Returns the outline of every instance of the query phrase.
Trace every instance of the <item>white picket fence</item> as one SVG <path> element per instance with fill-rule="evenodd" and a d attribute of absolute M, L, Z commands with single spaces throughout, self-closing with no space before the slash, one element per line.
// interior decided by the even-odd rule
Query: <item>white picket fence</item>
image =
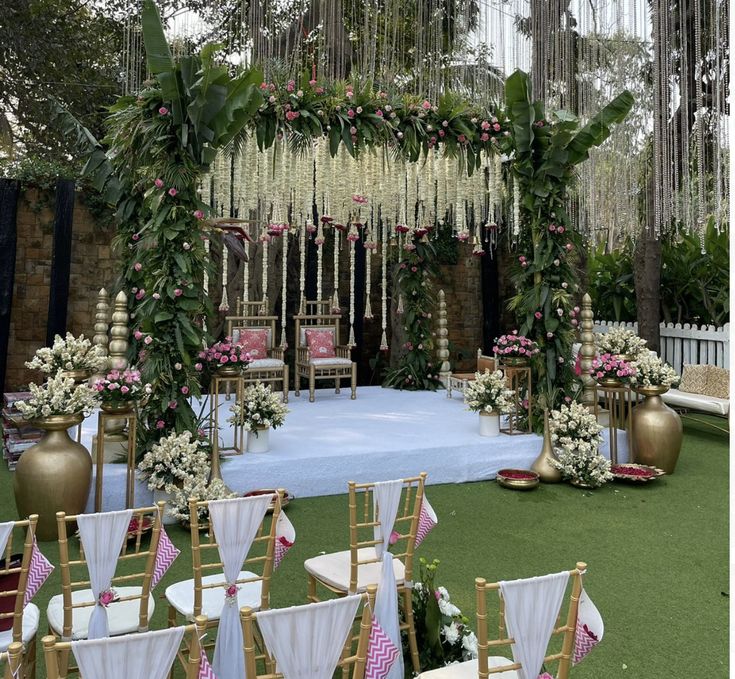
<path fill-rule="evenodd" d="M 667 362 L 681 375 L 683 364 L 709 364 L 729 369 L 729 349 L 730 337 L 729 333 L 730 323 L 720 327 L 709 325 L 700 326 L 687 324 L 660 323 L 661 347 L 660 356 Z M 604 332 L 613 327 L 624 327 L 637 332 L 637 323 L 629 322 L 616 322 L 600 321 L 595 323 L 595 332 Z"/>

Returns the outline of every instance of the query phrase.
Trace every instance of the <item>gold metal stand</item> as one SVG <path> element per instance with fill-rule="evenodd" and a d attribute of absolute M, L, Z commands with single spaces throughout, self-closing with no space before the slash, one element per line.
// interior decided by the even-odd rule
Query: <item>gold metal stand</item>
<path fill-rule="evenodd" d="M 623 429 L 627 432 L 628 452 L 629 463 L 634 460 L 633 452 L 632 423 L 632 409 L 638 399 L 628 384 L 622 384 L 618 386 L 607 385 L 603 383 L 598 383 L 597 388 L 602 395 L 604 406 L 608 413 L 609 420 L 608 422 L 610 459 L 613 464 L 618 464 L 618 430 Z M 596 404 L 596 416 L 599 405 Z"/>
<path fill-rule="evenodd" d="M 126 412 L 109 413 L 101 410 L 98 415 L 98 425 L 95 449 L 95 512 L 102 512 L 102 498 L 105 440 L 105 431 L 111 421 L 127 423 L 126 498 L 126 508 L 134 508 L 134 489 L 136 465 L 136 437 L 137 417 L 135 409 Z"/>
<path fill-rule="evenodd" d="M 210 437 L 212 449 L 211 472 L 211 478 L 222 479 L 219 460 L 220 452 L 230 452 L 237 455 L 243 454 L 245 446 L 245 428 L 238 423 L 233 424 L 233 440 L 232 445 L 219 447 L 219 398 L 221 394 L 226 396 L 232 392 L 232 386 L 234 382 L 235 404 L 243 403 L 245 383 L 242 375 L 238 373 L 231 375 L 214 375 L 211 380 L 209 393 L 210 403 L 209 419 L 210 425 Z"/>
<path fill-rule="evenodd" d="M 504 373 L 506 381 L 506 387 L 514 392 L 512 409 L 508 413 L 506 425 L 500 427 L 500 432 L 510 435 L 516 435 L 532 433 L 530 413 L 532 409 L 532 378 L 530 366 L 516 366 L 506 365 L 501 362 L 501 368 Z M 522 409 L 520 405 L 525 397 L 527 401 L 527 426 L 521 429 L 520 425 Z"/>

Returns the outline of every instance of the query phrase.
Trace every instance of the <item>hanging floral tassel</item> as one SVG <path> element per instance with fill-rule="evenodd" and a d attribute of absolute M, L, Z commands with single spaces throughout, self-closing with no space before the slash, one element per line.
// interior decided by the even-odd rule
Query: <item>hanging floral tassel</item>
<path fill-rule="evenodd" d="M 517 179 L 514 176 L 513 180 L 513 235 L 518 236 L 520 232 L 520 192 Z"/>
<path fill-rule="evenodd" d="M 287 291 L 287 267 L 289 230 L 284 230 L 282 237 L 283 244 L 282 249 L 282 284 L 281 293 L 282 297 L 281 302 L 281 334 L 280 347 L 285 351 L 287 347 L 286 334 Z"/>
<path fill-rule="evenodd" d="M 299 246 L 300 264 L 299 280 L 300 304 L 299 302 L 300 313 L 305 313 L 305 285 L 306 263 L 307 233 L 310 225 L 313 226 L 310 221 L 307 221 L 305 227 L 300 230 L 300 242 Z"/>
<path fill-rule="evenodd" d="M 243 243 L 246 255 L 243 261 L 243 289 L 242 293 L 243 309 L 243 313 L 247 315 L 247 307 L 246 305 L 249 300 L 249 243 L 246 239 Z"/>
<path fill-rule="evenodd" d="M 269 253 L 269 243 L 271 239 L 270 235 L 265 231 L 261 234 L 260 239 L 263 244 L 262 259 L 262 299 L 261 314 L 266 315 L 268 312 L 268 275 Z"/>
<path fill-rule="evenodd" d="M 339 301 L 338 288 L 339 290 L 339 259 L 340 237 L 340 233 L 338 229 L 334 227 L 334 246 L 333 265 L 334 269 L 333 278 L 333 294 L 331 308 L 332 313 L 340 313 L 341 309 Z"/>
<path fill-rule="evenodd" d="M 349 243 L 350 289 L 349 320 L 350 327 L 348 345 L 350 348 L 355 346 L 354 329 L 355 293 L 355 243 L 359 240 L 360 236 L 355 225 L 353 223 L 347 236 Z"/>
<path fill-rule="evenodd" d="M 229 311 L 228 295 L 227 290 L 228 268 L 228 251 L 226 245 L 223 244 L 222 255 L 222 293 L 221 302 L 219 306 L 219 311 L 223 311 L 225 312 Z"/>
<path fill-rule="evenodd" d="M 323 293 L 323 246 L 325 241 L 323 229 L 323 224 L 320 222 L 317 228 L 317 234 L 315 239 L 315 243 L 317 247 L 317 300 L 321 300 Z"/>
<path fill-rule="evenodd" d="M 404 312 L 404 301 L 402 293 L 399 293 L 398 303 L 397 308 L 396 310 L 397 314 L 403 314 Z"/>
<path fill-rule="evenodd" d="M 371 265 L 372 252 L 377 248 L 377 244 L 372 237 L 372 231 L 369 231 L 367 235 L 367 239 L 364 244 L 366 251 L 366 286 L 365 295 L 364 318 L 368 320 L 372 320 L 373 316 L 371 306 L 371 290 L 372 286 Z"/>
<path fill-rule="evenodd" d="M 204 237 L 204 246 L 206 258 L 206 264 L 203 273 L 203 285 L 204 295 L 208 297 L 209 280 L 208 269 L 210 258 L 210 243 L 208 237 Z M 204 313 L 202 321 L 202 327 L 206 334 L 207 328 L 207 315 Z"/>
<path fill-rule="evenodd" d="M 387 327 L 387 258 L 388 228 L 385 222 L 382 227 L 381 256 L 381 323 L 382 331 L 380 349 L 382 351 L 388 351 L 387 335 L 386 331 Z"/>

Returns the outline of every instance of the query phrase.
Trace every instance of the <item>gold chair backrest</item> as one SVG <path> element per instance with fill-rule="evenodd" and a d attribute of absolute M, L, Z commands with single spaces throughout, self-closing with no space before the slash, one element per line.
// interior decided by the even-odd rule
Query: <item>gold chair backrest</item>
<path fill-rule="evenodd" d="M 356 634 L 351 635 L 346 644 L 346 649 L 337 665 L 342 671 L 341 677 L 349 677 L 349 670 L 352 666 L 352 679 L 363 679 L 365 670 L 367 650 L 371 629 L 372 615 L 377 589 L 377 585 L 370 585 L 362 596 L 362 612 L 358 614 L 355 622 L 360 624 Z M 257 626 L 257 615 L 250 607 L 245 607 L 240 610 L 243 638 L 246 672 L 245 679 L 282 679 L 282 674 L 275 671 L 275 660 L 263 643 L 263 652 L 259 652 L 256 638 L 261 639 L 260 634 L 256 635 L 255 630 Z"/>
<path fill-rule="evenodd" d="M 179 657 L 184 657 L 185 679 L 197 679 L 199 675 L 201 650 L 200 641 L 206 633 L 207 623 L 207 616 L 197 616 L 194 623 L 186 626 L 182 647 L 186 646 L 187 652 L 183 654 L 179 650 Z M 58 641 L 55 636 L 49 635 L 42 638 L 46 668 L 46 679 L 66 679 L 69 673 L 67 660 L 72 648 L 71 642 Z M 173 664 L 177 663 L 175 657 Z M 72 672 L 77 673 L 76 668 Z"/>
<path fill-rule="evenodd" d="M 241 299 L 237 299 L 236 304 L 236 315 L 256 316 L 267 313 L 268 298 L 254 301 L 244 301 Z"/>
<path fill-rule="evenodd" d="M 4 667 L 3 672 L 3 679 L 15 679 L 20 676 L 20 672 L 22 667 L 23 651 L 23 644 L 19 641 L 14 641 L 9 644 L 8 649 L 4 652 L 0 653 L 0 666 Z"/>
<path fill-rule="evenodd" d="M 234 338 L 235 331 L 249 330 L 253 329 L 260 330 L 264 329 L 269 330 L 268 343 L 268 351 L 274 349 L 276 338 L 276 326 L 277 316 L 241 315 L 236 316 L 228 316 L 225 318 L 227 330 L 227 336 Z"/>
<path fill-rule="evenodd" d="M 141 586 L 141 593 L 122 596 L 117 601 L 126 601 L 139 600 L 139 630 L 148 630 L 148 603 L 151 587 L 151 582 L 159 539 L 165 502 L 160 502 L 155 505 L 133 509 L 128 535 L 123 541 L 118 562 L 117 574 L 112 578 L 112 586 Z M 78 516 L 57 512 L 57 516 L 60 569 L 62 584 L 63 606 L 63 638 L 70 639 L 72 634 L 74 609 L 95 606 L 94 602 L 72 602 L 72 592 L 91 588 L 90 584 L 86 558 L 81 540 L 69 543 L 68 527 L 75 524 Z M 146 537 L 150 531 L 150 539 Z"/>
<path fill-rule="evenodd" d="M 226 584 L 223 572 L 223 565 L 219 557 L 218 546 L 214 529 L 207 507 L 209 501 L 198 501 L 193 497 L 190 501 L 192 560 L 194 579 L 194 615 L 200 614 L 202 610 L 203 589 L 222 589 Z M 277 497 L 272 511 L 266 512 L 243 565 L 243 569 L 255 573 L 256 577 L 238 579 L 235 584 L 241 585 L 261 581 L 261 609 L 267 609 L 269 605 L 269 590 L 273 571 L 276 525 L 286 490 L 280 489 L 276 492 Z M 203 583 L 203 577 L 219 573 L 222 577 L 215 582 Z M 206 520 L 200 520 L 200 512 L 207 514 Z M 204 540 L 199 532 L 206 528 Z"/>
<path fill-rule="evenodd" d="M 489 639 L 487 595 L 491 590 L 500 592 L 499 583 L 488 583 L 482 578 L 476 578 L 478 659 L 478 667 L 479 679 L 488 679 L 488 675 L 494 674 L 513 669 L 518 670 L 522 664 L 517 663 L 495 668 L 488 668 L 489 649 L 501 646 L 511 646 L 515 641 L 507 636 L 503 600 L 499 595 L 498 615 L 499 627 L 497 639 Z M 575 568 L 569 571 L 571 582 L 571 588 L 567 610 L 566 621 L 563 625 L 557 624 L 553 631 L 550 646 L 554 643 L 554 639 L 561 637 L 561 646 L 558 651 L 546 654 L 544 663 L 558 662 L 556 679 L 568 679 L 574 643 L 577 619 L 579 599 L 582 587 L 582 576 L 587 567 L 585 563 L 578 562 Z"/>
<path fill-rule="evenodd" d="M 321 300 L 305 300 L 304 305 L 303 313 L 307 315 L 329 315 L 331 310 L 332 300 L 328 299 L 323 299 Z"/>
<path fill-rule="evenodd" d="M 0 614 L 0 620 L 6 620 L 12 617 L 12 641 L 22 642 L 22 625 L 24 602 L 33 547 L 38 515 L 34 514 L 27 519 L 14 522 L 14 526 L 8 538 L 0 570 L 0 577 L 15 580 L 17 576 L 17 585 L 12 589 L 0 591 L 0 599 L 14 599 L 13 610 Z M 12 557 L 19 544 L 22 545 L 22 556 L 14 561 Z M 20 539 L 20 533 L 24 535 Z"/>
<path fill-rule="evenodd" d="M 295 324 L 295 348 L 307 347 L 306 337 L 302 338 L 302 330 L 311 329 L 320 329 L 332 330 L 334 334 L 334 346 L 340 346 L 340 327 L 341 315 L 337 314 L 302 314 L 294 316 Z"/>
<path fill-rule="evenodd" d="M 378 562 L 377 556 L 364 559 L 359 559 L 358 550 L 369 547 L 374 547 L 378 542 L 374 536 L 374 528 L 380 524 L 380 517 L 374 513 L 373 490 L 375 483 L 357 483 L 350 481 L 348 485 L 351 563 L 350 568 L 350 592 L 356 591 L 358 579 L 358 566 Z M 389 548 L 394 557 L 400 559 L 404 564 L 406 581 L 412 581 L 413 563 L 416 536 L 427 474 L 423 471 L 419 476 L 402 479 L 404 486 L 393 530 L 397 533 L 395 543 Z"/>

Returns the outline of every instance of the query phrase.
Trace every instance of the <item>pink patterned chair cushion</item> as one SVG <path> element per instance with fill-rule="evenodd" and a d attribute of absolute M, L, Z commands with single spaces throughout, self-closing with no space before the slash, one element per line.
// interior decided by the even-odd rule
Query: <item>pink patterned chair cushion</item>
<path fill-rule="evenodd" d="M 240 328 L 238 341 L 250 355 L 254 359 L 263 359 L 268 357 L 268 337 L 269 331 L 266 329 L 256 329 Z"/>
<path fill-rule="evenodd" d="M 306 329 L 306 342 L 311 354 L 312 358 L 333 358 L 336 356 L 334 344 L 334 336 L 332 330 L 314 330 Z"/>

